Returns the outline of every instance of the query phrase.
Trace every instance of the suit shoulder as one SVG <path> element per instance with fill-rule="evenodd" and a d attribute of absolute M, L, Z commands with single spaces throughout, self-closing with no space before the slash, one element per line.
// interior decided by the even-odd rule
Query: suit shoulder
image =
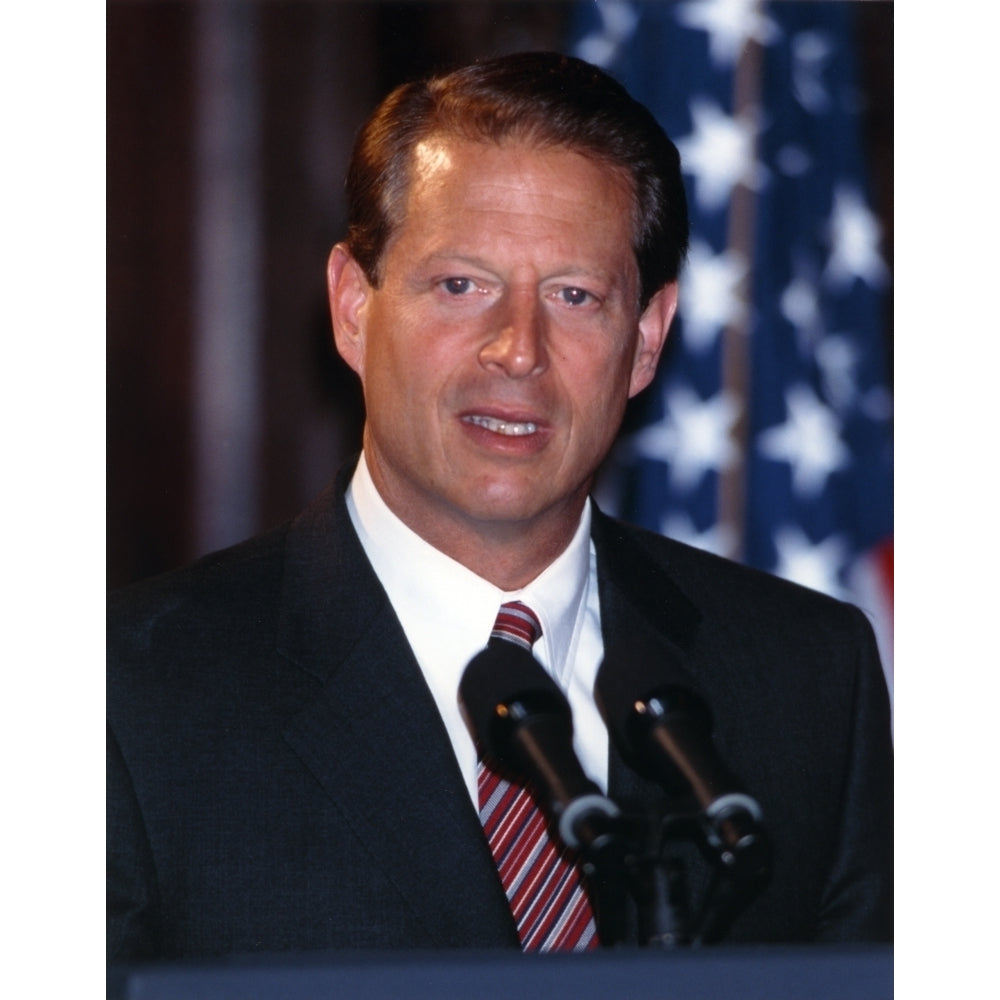
<path fill-rule="evenodd" d="M 785 620 L 825 619 L 842 627 L 860 618 L 868 623 L 859 609 L 838 599 L 744 564 L 725 558 L 657 533 L 614 519 L 608 519 L 609 540 L 620 551 L 615 558 L 627 560 L 634 566 L 642 560 L 673 581 L 697 607 L 710 614 L 714 611 L 731 618 L 746 615 L 775 617 Z"/>
<path fill-rule="evenodd" d="M 267 615 L 267 608 L 274 606 L 274 595 L 280 586 L 286 525 L 251 539 L 203 557 L 190 565 L 146 579 L 111 592 L 107 602 L 107 633 L 109 658 L 113 660 L 116 653 L 139 652 L 171 637 L 177 642 L 206 630 L 225 629 L 228 624 L 246 623 Z"/>

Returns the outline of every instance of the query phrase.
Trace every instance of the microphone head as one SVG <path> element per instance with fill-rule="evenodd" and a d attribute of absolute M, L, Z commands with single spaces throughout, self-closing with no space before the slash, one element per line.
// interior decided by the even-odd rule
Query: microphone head
<path fill-rule="evenodd" d="M 694 740 L 701 742 L 709 740 L 712 727 L 711 713 L 706 703 L 694 689 L 678 653 L 664 646 L 660 648 L 664 659 L 654 663 L 647 658 L 616 656 L 606 658 L 599 669 L 595 684 L 595 697 L 616 746 L 627 764 L 643 776 L 669 785 L 678 793 L 685 791 L 688 783 L 679 771 L 664 767 L 662 755 L 649 752 L 654 729 L 665 724 L 683 741 Z"/>
<path fill-rule="evenodd" d="M 565 696 L 554 681 L 528 650 L 510 641 L 501 639 L 493 641 L 468 664 L 460 681 L 459 694 L 474 735 L 483 749 L 503 763 L 512 757 L 511 739 L 514 731 L 531 716 L 542 714 L 563 724 L 572 734 L 572 713 Z"/>

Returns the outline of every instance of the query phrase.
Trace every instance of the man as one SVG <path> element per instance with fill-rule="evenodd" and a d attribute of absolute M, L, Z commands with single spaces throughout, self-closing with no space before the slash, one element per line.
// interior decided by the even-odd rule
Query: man
<path fill-rule="evenodd" d="M 361 947 L 531 947 L 479 814 L 480 753 L 456 695 L 466 665 L 486 644 L 502 604 L 530 609 L 532 652 L 569 700 L 582 769 L 612 801 L 650 814 L 664 809 L 664 791 L 626 767 L 594 701 L 597 668 L 623 654 L 653 662 L 674 650 L 714 713 L 716 746 L 760 804 L 774 846 L 771 884 L 734 919 L 727 941 L 885 940 L 891 924 L 891 757 L 887 697 L 870 628 L 856 609 L 606 518 L 587 498 L 630 398 L 652 381 L 676 306 L 688 222 L 676 150 L 649 114 L 599 70 L 563 56 L 530 54 L 498 59 L 394 91 L 359 136 L 348 177 L 349 232 L 329 257 L 329 289 L 336 345 L 362 382 L 367 410 L 363 453 L 301 517 L 263 536 L 112 598 L 109 638 L 109 956 L 113 960 Z M 598 943 L 573 854 L 563 861 L 584 911 L 572 948 Z M 692 898 L 706 893 L 713 866 L 683 845 L 680 851 Z"/>

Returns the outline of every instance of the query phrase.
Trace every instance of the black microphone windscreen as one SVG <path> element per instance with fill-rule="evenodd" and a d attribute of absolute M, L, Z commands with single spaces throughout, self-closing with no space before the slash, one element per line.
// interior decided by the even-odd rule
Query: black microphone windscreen
<path fill-rule="evenodd" d="M 498 705 L 511 702 L 527 695 L 531 696 L 533 701 L 543 700 L 548 710 L 571 721 L 571 711 L 564 695 L 555 682 L 527 649 L 513 642 L 499 639 L 492 642 L 471 660 L 464 672 L 459 685 L 459 693 L 474 733 L 485 748 L 496 754 L 498 748 L 492 745 L 493 722 Z"/>
<path fill-rule="evenodd" d="M 631 714 L 637 699 L 646 698 L 656 690 L 668 687 L 686 689 L 694 696 L 698 693 L 693 677 L 684 665 L 682 655 L 675 647 L 660 643 L 655 658 L 648 653 L 632 655 L 630 650 L 620 647 L 605 657 L 599 669 L 595 684 L 595 692 L 609 726 L 620 726 Z"/>
<path fill-rule="evenodd" d="M 658 664 L 642 660 L 626 660 L 621 656 L 605 657 L 598 672 L 595 687 L 608 716 L 608 723 L 614 723 L 623 719 L 631 712 L 636 698 L 643 697 L 670 680 L 670 673 Z"/>
<path fill-rule="evenodd" d="M 662 776 L 661 761 L 649 755 L 649 739 L 654 718 L 647 710 L 654 698 L 658 718 L 669 720 L 676 734 L 693 734 L 700 740 L 707 740 L 712 727 L 711 713 L 698 692 L 691 675 L 684 665 L 682 654 L 674 647 L 661 643 L 657 658 L 630 655 L 620 647 L 601 664 L 595 683 L 595 697 L 615 744 L 627 763 L 641 774 L 654 778 Z"/>

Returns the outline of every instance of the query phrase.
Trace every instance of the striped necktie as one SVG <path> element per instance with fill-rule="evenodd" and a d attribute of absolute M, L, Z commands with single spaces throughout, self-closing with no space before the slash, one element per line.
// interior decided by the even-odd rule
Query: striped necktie
<path fill-rule="evenodd" d="M 545 817 L 529 790 L 500 776 L 491 769 L 488 762 L 480 761 L 478 775 L 480 815 L 516 924 L 523 951 L 581 951 L 596 948 L 599 944 L 592 907 L 583 886 L 575 852 L 550 833 Z M 516 642 L 529 650 L 543 633 L 535 613 L 523 603 L 512 602 L 501 606 L 491 638 Z"/>

